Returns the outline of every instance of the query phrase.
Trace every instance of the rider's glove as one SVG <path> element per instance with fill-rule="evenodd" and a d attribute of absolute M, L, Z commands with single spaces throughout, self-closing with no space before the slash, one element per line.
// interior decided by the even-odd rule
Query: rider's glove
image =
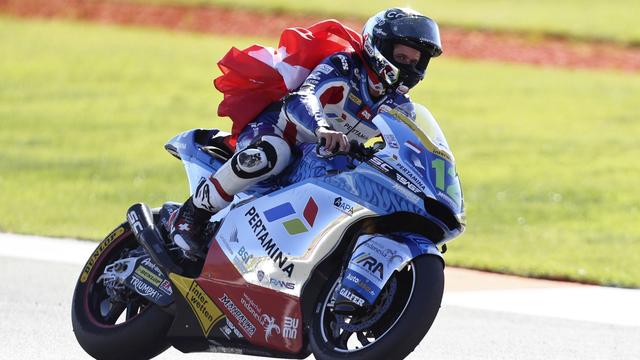
<path fill-rule="evenodd" d="M 347 137 L 344 133 L 338 131 L 332 130 L 326 127 L 318 127 L 315 132 L 318 139 L 318 141 L 322 143 L 322 139 L 326 140 L 325 141 L 324 148 L 330 151 L 335 152 L 339 151 L 344 152 L 348 152 L 350 146 L 349 141 Z"/>

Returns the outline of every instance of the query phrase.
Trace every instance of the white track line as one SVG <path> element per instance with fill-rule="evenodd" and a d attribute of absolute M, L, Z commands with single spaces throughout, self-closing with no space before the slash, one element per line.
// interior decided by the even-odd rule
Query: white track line
<path fill-rule="evenodd" d="M 476 291 L 454 292 L 445 293 L 442 306 L 457 306 L 487 310 L 566 319 L 636 327 L 640 327 L 640 289 L 624 289 L 593 286 L 573 286 L 564 288 L 545 288 L 506 290 Z"/>
<path fill-rule="evenodd" d="M 98 244 L 97 242 L 83 241 L 71 239 L 55 238 L 47 238 L 43 237 L 0 233 L 0 256 L 30 259 L 65 263 L 76 264 L 84 264 Z"/>
<path fill-rule="evenodd" d="M 640 289 L 623 289 L 592 286 L 570 286 L 570 287 L 536 288 L 509 290 L 467 291 L 450 291 L 444 294 L 443 307 L 452 306 L 522 314 L 628 326 L 640 327 Z M 0 233 L 0 257 L 12 257 L 83 265 L 98 243 L 68 239 L 59 239 Z"/>

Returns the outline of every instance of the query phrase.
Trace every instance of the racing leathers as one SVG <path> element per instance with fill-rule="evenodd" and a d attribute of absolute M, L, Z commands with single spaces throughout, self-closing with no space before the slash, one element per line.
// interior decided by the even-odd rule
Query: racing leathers
<path fill-rule="evenodd" d="M 376 99 L 372 98 L 369 91 L 369 79 L 366 68 L 358 56 L 351 53 L 337 53 L 327 58 L 313 70 L 296 93 L 287 100 L 280 114 L 277 126 L 284 130 L 284 136 L 291 143 L 316 142 L 315 130 L 319 127 L 324 126 L 343 133 L 351 140 L 356 140 L 361 144 L 380 133 L 371 121 L 378 112 L 385 112 L 409 101 L 408 96 L 395 92 Z"/>
<path fill-rule="evenodd" d="M 200 251 L 201 245 L 196 239 L 202 225 L 214 213 L 228 205 L 234 195 L 267 178 L 280 174 L 291 162 L 291 146 L 317 141 L 316 131 L 320 126 L 344 133 L 348 139 L 363 143 L 380 133 L 371 121 L 378 112 L 388 111 L 410 101 L 407 95 L 392 92 L 375 99 L 369 93 L 370 82 L 366 67 L 357 55 L 352 53 L 337 53 L 330 56 L 317 65 L 296 92 L 289 95 L 282 103 L 274 104 L 265 110 L 239 133 L 235 155 L 207 179 L 203 178 L 193 195 L 178 212 L 172 223 L 171 235 L 175 243 L 193 256 L 203 255 Z"/>

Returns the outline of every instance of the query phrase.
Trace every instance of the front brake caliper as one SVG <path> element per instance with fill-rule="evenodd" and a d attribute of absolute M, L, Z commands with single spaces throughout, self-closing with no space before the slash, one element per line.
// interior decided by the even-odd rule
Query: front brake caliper
<path fill-rule="evenodd" d="M 125 289 L 125 285 L 126 278 L 132 274 L 135 269 L 135 265 L 138 258 L 128 258 L 119 260 L 105 267 L 103 274 L 95 281 L 98 283 L 102 282 L 108 295 L 113 299 L 122 301 L 121 296 Z"/>

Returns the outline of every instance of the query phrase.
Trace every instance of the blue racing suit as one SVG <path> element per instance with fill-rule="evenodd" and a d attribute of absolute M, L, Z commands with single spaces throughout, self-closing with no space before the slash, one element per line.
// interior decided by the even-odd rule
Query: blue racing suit
<path fill-rule="evenodd" d="M 271 134 L 285 138 L 291 145 L 316 142 L 315 130 L 321 125 L 346 134 L 349 140 L 356 140 L 362 144 L 380 133 L 371 121 L 378 112 L 390 110 L 410 101 L 408 96 L 395 92 L 374 100 L 369 93 L 368 86 L 367 70 L 358 56 L 352 53 L 336 53 L 320 63 L 306 79 L 297 92 L 291 94 L 285 101 L 279 113 L 273 108 L 263 112 L 241 132 L 237 141 L 240 150 L 260 136 Z"/>
<path fill-rule="evenodd" d="M 363 143 L 380 133 L 371 121 L 378 112 L 388 111 L 410 101 L 408 96 L 397 92 L 386 94 L 375 100 L 370 96 L 368 74 L 365 66 L 357 55 L 350 53 L 337 53 L 328 57 L 315 67 L 298 90 L 290 95 L 281 104 L 272 104 L 242 130 L 238 136 L 236 151 L 232 158 L 207 179 L 203 178 L 193 197 L 194 204 L 200 208 L 215 212 L 226 206 L 232 199 L 234 195 L 264 180 L 280 174 L 292 162 L 291 147 L 304 143 L 315 143 L 317 139 L 315 132 L 318 127 L 327 127 L 344 133 L 350 139 Z"/>
<path fill-rule="evenodd" d="M 374 100 L 369 93 L 369 82 L 367 69 L 358 56 L 350 53 L 337 53 L 327 58 L 314 68 L 297 92 L 290 95 L 281 103 L 270 106 L 240 132 L 237 141 L 236 153 L 208 178 L 201 179 L 192 197 L 193 205 L 199 209 L 191 212 L 203 214 L 201 219 L 208 219 L 211 214 L 227 206 L 236 194 L 262 181 L 281 174 L 292 161 L 292 147 L 304 143 L 314 143 L 318 140 L 315 134 L 318 127 L 326 127 L 346 134 L 348 139 L 363 143 L 380 133 L 371 120 L 380 112 L 389 111 L 410 101 L 406 95 L 394 91 Z M 172 223 L 172 239 L 187 252 L 199 247 L 189 230 L 197 226 L 196 221 L 191 221 L 186 210 L 184 216 L 178 215 Z M 361 304 L 364 300 L 353 301 L 354 294 L 345 289 L 336 299 L 336 304 L 350 309 Z M 351 294 L 352 299 L 344 297 L 342 293 Z"/>

